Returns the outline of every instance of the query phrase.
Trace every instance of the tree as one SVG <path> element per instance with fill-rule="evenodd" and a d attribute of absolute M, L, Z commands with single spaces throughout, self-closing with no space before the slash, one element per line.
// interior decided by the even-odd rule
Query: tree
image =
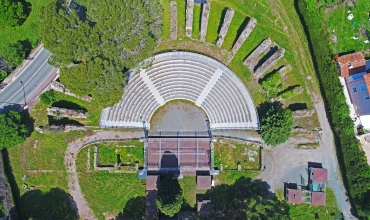
<path fill-rule="evenodd" d="M 50 90 L 46 92 L 45 92 L 40 95 L 40 100 L 43 104 L 48 105 L 50 105 L 57 101 L 57 99 L 55 95 L 55 91 L 54 90 Z"/>
<path fill-rule="evenodd" d="M 261 126 L 261 135 L 263 139 L 267 145 L 275 146 L 283 143 L 289 139 L 292 127 L 293 127 L 293 121 L 292 112 L 288 109 L 274 109 L 272 106 L 266 114 L 262 119 Z"/>
<path fill-rule="evenodd" d="M 17 2 L 13 0 L 0 0 L 0 25 L 2 28 L 7 27 L 15 26 L 20 24 L 21 21 L 26 18 L 26 14 L 24 12 L 23 8 L 23 4 L 19 1 Z"/>
<path fill-rule="evenodd" d="M 207 191 L 206 194 L 211 200 L 213 208 L 213 212 L 210 216 L 204 217 L 207 219 L 260 219 L 278 219 L 280 220 L 289 219 L 288 214 L 289 210 L 287 205 L 279 200 L 279 199 L 268 190 L 266 183 L 261 180 L 253 180 L 249 178 L 241 177 L 232 185 L 221 184 Z"/>
<path fill-rule="evenodd" d="M 52 54 L 51 60 L 52 64 L 61 68 L 61 75 L 60 80 L 72 92 L 80 96 L 91 95 L 95 101 L 102 105 L 112 105 L 121 99 L 127 70 L 136 66 L 144 59 L 152 55 L 157 41 L 161 37 L 162 29 L 162 8 L 157 0 L 116 0 L 86 1 L 86 20 L 82 22 L 76 11 L 65 7 L 58 7 L 55 0 L 47 4 L 41 11 L 41 23 L 39 27 L 39 33 L 46 48 L 50 50 Z"/>
<path fill-rule="evenodd" d="M 172 177 L 166 176 L 162 178 L 161 179 L 160 184 L 156 201 L 156 203 L 159 209 L 162 213 L 171 217 L 175 215 L 176 213 L 180 211 L 182 203 L 183 203 L 183 196 L 181 188 L 177 180 L 178 179 L 176 179 Z"/>
<path fill-rule="evenodd" d="M 29 132 L 29 131 L 26 126 L 24 117 L 21 113 L 11 110 L 8 113 L 4 114 L 0 114 L 0 149 L 11 147 L 12 147 L 18 144 L 23 143 Z"/>

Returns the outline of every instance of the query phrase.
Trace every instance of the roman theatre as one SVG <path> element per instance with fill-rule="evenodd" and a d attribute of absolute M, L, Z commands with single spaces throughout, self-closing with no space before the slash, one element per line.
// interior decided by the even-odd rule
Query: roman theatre
<path fill-rule="evenodd" d="M 100 127 L 107 128 L 129 128 L 144 129 L 145 133 L 144 158 L 144 168 L 139 171 L 139 178 L 145 178 L 149 175 L 157 175 L 163 173 L 174 173 L 175 175 L 190 174 L 214 175 L 218 173 L 213 167 L 213 157 L 212 130 L 259 130 L 259 124 L 258 115 L 249 91 L 238 77 L 226 66 L 218 61 L 206 56 L 194 53 L 177 51 L 159 54 L 143 62 L 140 68 L 130 70 L 128 82 L 122 100 L 113 106 L 103 110 L 100 119 Z M 170 101 L 176 99 L 189 100 L 206 112 L 207 120 L 203 123 L 207 123 L 207 130 L 199 131 L 151 131 L 151 118 L 156 110 Z"/>

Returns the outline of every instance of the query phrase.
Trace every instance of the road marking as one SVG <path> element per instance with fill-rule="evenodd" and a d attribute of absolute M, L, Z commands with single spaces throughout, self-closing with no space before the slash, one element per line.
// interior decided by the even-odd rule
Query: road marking
<path fill-rule="evenodd" d="M 8 85 L 21 75 L 33 62 L 37 57 L 37 55 L 38 57 L 40 53 L 41 55 L 41 53 L 44 48 L 42 46 L 42 48 L 39 52 L 33 59 L 21 72 L 21 73 L 14 77 L 11 82 L 10 81 Z M 48 59 L 50 57 L 49 55 Z"/>
<path fill-rule="evenodd" d="M 15 95 L 19 93 L 19 91 L 21 91 L 31 80 L 39 71 L 45 64 L 48 60 L 48 58 L 39 68 L 31 77 L 25 84 L 24 82 L 24 85 L 15 93 L 14 93 L 12 97 L 11 97 L 6 101 L 4 102 L 9 102 L 9 100 L 11 100 Z M 1 108 L 3 106 L 7 103 L 3 103 L 5 104 L 0 105 Z M 50 76 L 50 73 L 49 74 Z"/>

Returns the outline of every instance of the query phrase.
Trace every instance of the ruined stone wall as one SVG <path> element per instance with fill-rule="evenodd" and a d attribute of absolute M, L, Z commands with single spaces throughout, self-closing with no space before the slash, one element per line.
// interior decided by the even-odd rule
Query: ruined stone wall
<path fill-rule="evenodd" d="M 289 65 L 285 65 L 278 71 L 280 72 L 280 76 L 283 78 L 285 78 L 286 74 L 290 71 L 292 70 L 290 69 L 292 69 L 290 65 L 288 64 Z"/>
<path fill-rule="evenodd" d="M 170 6 L 170 15 L 171 19 L 170 30 L 170 37 L 172 40 L 176 40 L 177 38 L 177 2 L 175 1 L 171 1 Z"/>
<path fill-rule="evenodd" d="M 293 111 L 293 118 L 309 117 L 310 117 L 314 114 L 314 110 L 308 109 L 303 109 L 305 110 L 301 110 Z"/>
<path fill-rule="evenodd" d="M 193 16 L 194 2 L 194 0 L 187 0 L 186 17 L 186 36 L 190 38 L 192 35 Z"/>
<path fill-rule="evenodd" d="M 244 60 L 243 64 L 247 66 L 250 71 L 253 72 L 254 67 L 256 66 L 259 60 L 259 55 L 261 54 L 269 48 L 272 43 L 271 39 L 269 38 L 267 38 Z"/>
<path fill-rule="evenodd" d="M 202 5 L 202 12 L 201 23 L 200 36 L 200 40 L 201 42 L 205 42 L 205 39 L 207 31 L 209 17 L 211 4 L 210 3 L 206 3 Z"/>
<path fill-rule="evenodd" d="M 47 108 L 47 114 L 53 116 L 61 117 L 76 118 L 87 118 L 87 113 L 83 111 L 79 110 L 73 110 L 64 108 L 52 107 L 51 108 Z"/>
<path fill-rule="evenodd" d="M 217 47 L 221 48 L 222 45 L 228 30 L 231 22 L 234 15 L 234 10 L 232 9 L 227 9 L 222 26 L 217 40 L 216 45 Z"/>
<path fill-rule="evenodd" d="M 250 20 L 240 35 L 237 41 L 234 45 L 232 49 L 232 51 L 234 54 L 238 52 L 238 51 L 255 27 L 257 23 L 257 20 L 255 18 L 251 18 Z"/>
<path fill-rule="evenodd" d="M 256 70 L 254 74 L 256 78 L 259 78 L 261 76 L 269 69 L 280 59 L 284 56 L 285 52 L 285 50 L 286 49 L 282 48 L 281 49 L 277 51 L 270 57 Z"/>

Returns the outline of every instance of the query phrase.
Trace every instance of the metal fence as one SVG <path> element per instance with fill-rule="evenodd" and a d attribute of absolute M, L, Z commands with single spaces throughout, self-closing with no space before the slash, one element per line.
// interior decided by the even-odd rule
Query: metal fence
<path fill-rule="evenodd" d="M 209 137 L 209 135 L 207 131 L 149 131 L 148 134 L 149 137 Z"/>

